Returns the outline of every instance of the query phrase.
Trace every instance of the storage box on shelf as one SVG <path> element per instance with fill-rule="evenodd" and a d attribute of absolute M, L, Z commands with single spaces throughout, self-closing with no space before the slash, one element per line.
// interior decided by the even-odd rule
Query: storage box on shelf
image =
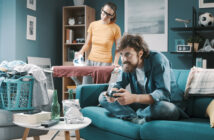
<path fill-rule="evenodd" d="M 63 7 L 63 34 L 62 55 L 63 65 L 72 66 L 73 64 L 72 62 L 74 58 L 75 52 L 79 51 L 81 49 L 85 42 L 88 28 L 91 22 L 95 20 L 95 10 L 92 8 L 88 6 L 84 5 L 79 5 L 81 6 L 67 6 Z M 67 86 L 70 86 L 75 85 L 73 81 L 68 77 L 64 77 L 63 80 L 62 84 L 63 89 L 62 94 L 63 92 L 63 99 L 65 99 L 69 96 L 65 94 L 69 93 L 68 92 Z M 85 54 L 85 59 L 87 59 L 87 57 L 88 53 Z"/>

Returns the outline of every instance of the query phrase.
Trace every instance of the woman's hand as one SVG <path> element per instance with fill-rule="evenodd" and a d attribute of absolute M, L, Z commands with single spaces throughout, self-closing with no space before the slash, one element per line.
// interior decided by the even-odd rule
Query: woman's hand
<path fill-rule="evenodd" d="M 121 67 L 120 66 L 119 64 L 114 64 L 114 63 L 111 65 L 117 68 Z"/>
<path fill-rule="evenodd" d="M 80 51 L 75 53 L 75 58 L 79 58 L 84 55 L 82 54 L 85 53 Z"/>

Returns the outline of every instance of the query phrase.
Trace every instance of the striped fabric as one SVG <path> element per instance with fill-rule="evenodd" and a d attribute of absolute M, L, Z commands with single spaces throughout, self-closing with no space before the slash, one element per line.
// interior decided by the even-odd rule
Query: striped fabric
<path fill-rule="evenodd" d="M 198 96 L 214 96 L 214 69 L 207 69 L 192 67 L 188 77 L 185 92 L 185 97 L 197 95 Z"/>

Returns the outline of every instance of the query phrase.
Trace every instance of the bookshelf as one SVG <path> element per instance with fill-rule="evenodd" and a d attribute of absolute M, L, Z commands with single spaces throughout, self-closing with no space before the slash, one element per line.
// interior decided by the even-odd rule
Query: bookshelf
<path fill-rule="evenodd" d="M 198 15 L 196 10 L 195 7 L 192 7 L 192 27 L 172 27 L 171 30 L 176 32 L 185 33 L 191 33 L 193 38 L 197 35 L 203 36 L 203 37 L 207 39 L 213 38 L 214 33 L 213 35 L 214 28 L 213 26 L 209 27 L 202 27 L 198 26 Z M 196 58 L 202 58 L 207 60 L 207 68 L 214 68 L 214 63 L 209 59 L 214 57 L 214 52 L 192 52 L 178 52 L 174 51 L 169 53 L 176 54 L 191 55 L 192 57 L 192 66 L 196 65 Z M 194 41 L 193 43 L 193 49 L 194 47 Z"/>
<path fill-rule="evenodd" d="M 87 34 L 87 30 L 91 22 L 95 20 L 95 9 L 85 5 L 80 5 L 82 6 L 67 6 L 63 7 L 63 10 L 62 37 L 63 42 L 62 47 L 62 64 L 65 66 L 71 66 L 73 65 L 72 60 L 73 62 L 75 52 L 79 51 L 83 46 L 86 39 Z M 63 77 L 62 82 L 62 87 L 63 99 L 67 99 L 68 97 L 67 90 L 68 92 L 68 86 L 73 86 L 75 85 L 71 78 L 67 77 Z M 84 59 L 87 59 L 87 54 L 85 54 L 86 58 Z M 74 20 L 70 23 L 69 20 Z"/>

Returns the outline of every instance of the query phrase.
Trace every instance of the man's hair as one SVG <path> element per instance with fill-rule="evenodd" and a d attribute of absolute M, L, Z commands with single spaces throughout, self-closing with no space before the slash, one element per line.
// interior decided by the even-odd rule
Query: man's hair
<path fill-rule="evenodd" d="M 127 34 L 123 36 L 120 41 L 118 47 L 117 51 L 119 52 L 123 50 L 128 47 L 133 48 L 137 53 L 142 50 L 143 51 L 143 55 L 142 58 L 144 58 L 148 57 L 148 56 L 150 52 L 150 51 L 147 44 L 143 39 L 142 37 L 138 35 L 133 35 Z"/>
<path fill-rule="evenodd" d="M 105 4 L 102 8 L 104 8 L 106 5 L 110 7 L 114 12 L 114 17 L 113 17 L 110 19 L 111 23 L 115 23 L 116 21 L 116 14 L 117 8 L 116 4 L 112 3 L 113 2 L 109 2 Z"/>

